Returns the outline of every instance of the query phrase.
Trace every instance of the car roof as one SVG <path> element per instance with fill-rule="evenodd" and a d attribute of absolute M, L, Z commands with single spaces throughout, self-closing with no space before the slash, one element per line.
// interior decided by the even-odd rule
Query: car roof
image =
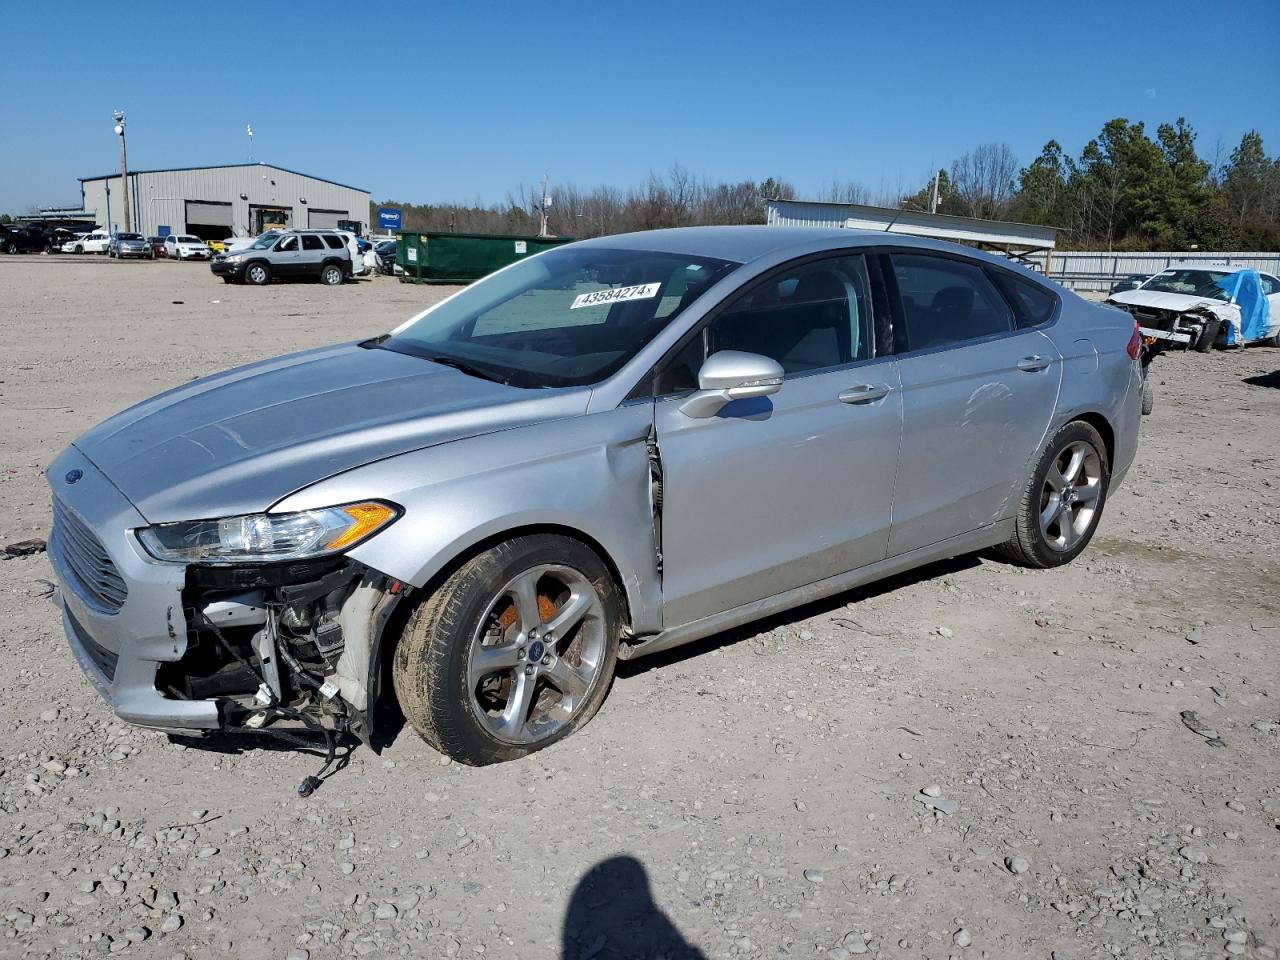
<path fill-rule="evenodd" d="M 1020 265 L 1012 260 L 953 243 L 903 234 L 842 228 L 814 227 L 787 227 L 759 225 L 672 228 L 607 236 L 579 242 L 586 245 L 617 249 L 643 250 L 694 256 L 703 256 L 744 263 L 761 258 L 792 253 L 799 257 L 816 250 L 879 245 L 888 245 L 956 253 L 1009 268 L 1019 269 Z M 1034 273 L 1021 267 L 1020 272 Z M 1042 283 L 1044 278 L 1034 274 Z"/>

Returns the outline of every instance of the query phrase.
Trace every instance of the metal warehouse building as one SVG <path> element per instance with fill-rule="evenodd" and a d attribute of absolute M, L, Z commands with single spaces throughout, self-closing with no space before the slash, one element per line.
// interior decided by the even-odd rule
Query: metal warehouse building
<path fill-rule="evenodd" d="M 129 205 L 132 210 L 133 231 L 146 235 L 191 234 L 206 240 L 255 235 L 273 227 L 341 227 L 363 233 L 368 223 L 370 195 L 368 191 L 263 163 L 248 163 L 222 166 L 129 171 Z M 124 198 L 119 174 L 81 179 L 82 209 L 95 214 L 97 225 L 113 231 L 125 229 Z"/>

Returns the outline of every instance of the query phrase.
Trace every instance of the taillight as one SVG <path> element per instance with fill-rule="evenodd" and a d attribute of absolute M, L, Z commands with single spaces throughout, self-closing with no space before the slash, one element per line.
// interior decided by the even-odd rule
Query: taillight
<path fill-rule="evenodd" d="M 1136 360 L 1140 359 L 1142 347 L 1142 337 L 1139 324 L 1135 321 L 1133 332 L 1127 346 L 1127 352 L 1131 359 Z"/>

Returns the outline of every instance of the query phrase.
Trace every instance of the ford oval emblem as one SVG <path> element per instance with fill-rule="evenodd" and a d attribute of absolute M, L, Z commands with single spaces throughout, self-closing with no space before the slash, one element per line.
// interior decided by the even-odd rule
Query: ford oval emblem
<path fill-rule="evenodd" d="M 65 476 L 65 481 L 69 484 L 73 484 L 79 481 L 83 476 L 83 471 L 77 468 L 67 472 Z"/>

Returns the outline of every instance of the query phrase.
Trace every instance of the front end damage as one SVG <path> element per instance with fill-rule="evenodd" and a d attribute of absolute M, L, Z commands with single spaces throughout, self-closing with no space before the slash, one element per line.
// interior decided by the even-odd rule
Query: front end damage
<path fill-rule="evenodd" d="M 1151 355 L 1176 347 L 1206 352 L 1226 333 L 1231 340 L 1229 331 L 1239 331 L 1241 319 L 1240 309 L 1236 304 L 1207 300 L 1183 310 L 1175 310 L 1110 299 L 1107 304 L 1123 309 L 1130 313 L 1139 324 Z"/>
<path fill-rule="evenodd" d="M 372 709 L 378 698 L 380 646 L 392 613 L 409 592 L 409 587 L 347 558 L 326 561 L 255 567 L 188 567 L 182 597 L 187 623 L 186 650 L 179 659 L 159 664 L 154 685 L 161 696 L 176 701 L 206 701 L 216 706 L 218 729 L 252 731 L 306 730 L 351 733 L 367 743 L 373 730 Z"/>

